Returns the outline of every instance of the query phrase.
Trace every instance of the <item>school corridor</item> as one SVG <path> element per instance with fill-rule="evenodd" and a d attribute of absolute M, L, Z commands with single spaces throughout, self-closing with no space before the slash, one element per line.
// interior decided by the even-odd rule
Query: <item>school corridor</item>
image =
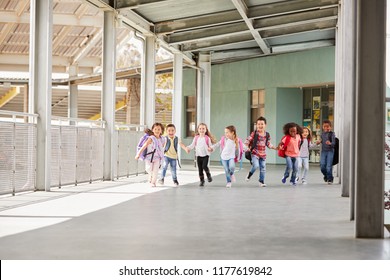
<path fill-rule="evenodd" d="M 178 172 L 180 187 L 174 188 L 170 177 L 166 178 L 166 187 L 149 188 L 145 175 L 120 180 L 68 187 L 52 188 L 52 192 L 32 192 L 0 197 L 0 260 L 23 259 L 104 260 L 119 259 L 259 259 L 336 260 L 340 259 L 369 260 L 390 260 L 390 239 L 388 233 L 385 239 L 360 239 L 354 237 L 354 222 L 349 220 L 349 198 L 340 197 L 340 184 L 326 185 L 323 181 L 317 165 L 311 166 L 309 184 L 295 187 L 281 184 L 284 165 L 267 165 L 266 188 L 259 188 L 255 177 L 247 184 L 245 177 L 248 165 L 236 173 L 237 181 L 230 190 L 225 187 L 225 177 L 221 165 L 212 165 L 213 182 L 200 189 L 198 185 L 196 168 L 188 163 Z"/>

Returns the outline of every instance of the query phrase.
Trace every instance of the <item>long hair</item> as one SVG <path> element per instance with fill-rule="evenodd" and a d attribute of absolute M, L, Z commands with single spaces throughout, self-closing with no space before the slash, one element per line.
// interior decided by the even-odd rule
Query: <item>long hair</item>
<path fill-rule="evenodd" d="M 306 127 L 303 127 L 302 132 L 306 129 L 308 132 L 308 134 L 307 139 L 309 143 L 311 142 L 312 134 L 310 128 Z"/>
<path fill-rule="evenodd" d="M 238 139 L 235 126 L 231 125 L 224 128 L 227 129 L 232 133 L 233 133 L 233 139 L 235 143 L 236 147 L 238 147 Z"/>
<path fill-rule="evenodd" d="M 211 133 L 208 128 L 208 127 L 205 123 L 201 123 L 199 124 L 198 124 L 197 128 L 196 135 L 200 135 L 199 134 L 198 130 L 201 125 L 202 127 L 202 125 L 206 127 L 206 130 L 205 135 L 207 135 L 210 139 L 212 144 L 215 144 L 217 142 L 215 138 Z"/>

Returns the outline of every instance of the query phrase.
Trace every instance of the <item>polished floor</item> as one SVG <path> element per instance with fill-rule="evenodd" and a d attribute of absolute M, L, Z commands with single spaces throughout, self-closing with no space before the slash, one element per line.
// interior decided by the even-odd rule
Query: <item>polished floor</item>
<path fill-rule="evenodd" d="M 280 180 L 283 173 L 283 166 L 267 165 L 267 187 L 258 187 L 257 172 L 250 182 L 245 182 L 247 167 L 236 173 L 237 181 L 230 190 L 225 187 L 226 182 L 222 168 L 217 165 L 211 167 L 214 180 L 203 188 L 198 187 L 196 169 L 188 164 L 179 173 L 180 187 L 174 188 L 169 176 L 164 187 L 151 188 L 145 183 L 146 176 L 123 179 L 115 182 L 105 182 L 54 189 L 50 192 L 37 192 L 0 198 L 0 259 L 143 259 L 258 259 L 281 260 L 287 259 L 304 260 L 337 260 L 341 259 L 356 260 L 390 260 L 390 239 L 387 233 L 385 239 L 354 239 L 354 222 L 349 220 L 349 198 L 341 197 L 340 185 L 325 185 L 317 165 L 311 166 L 309 184 L 295 186 L 283 185 Z"/>

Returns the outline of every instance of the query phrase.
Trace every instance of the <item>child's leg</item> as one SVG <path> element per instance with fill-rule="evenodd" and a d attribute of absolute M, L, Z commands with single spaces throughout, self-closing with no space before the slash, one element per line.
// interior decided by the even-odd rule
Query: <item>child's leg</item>
<path fill-rule="evenodd" d="M 284 182 L 282 183 L 285 183 L 285 180 L 288 178 L 293 167 L 293 163 L 292 162 L 291 157 L 286 156 L 286 167 L 283 178 Z"/>
<path fill-rule="evenodd" d="M 304 158 L 302 159 L 303 161 L 303 165 L 304 169 L 302 177 L 302 180 L 306 180 L 307 178 L 307 174 L 309 170 L 309 158 Z"/>
<path fill-rule="evenodd" d="M 298 163 L 297 158 L 293 157 L 289 158 L 291 159 L 292 165 L 292 173 L 291 180 L 290 182 L 294 184 L 295 184 L 296 176 L 298 169 Z"/>
<path fill-rule="evenodd" d="M 328 180 L 327 171 L 327 152 L 323 151 L 322 150 L 320 157 L 320 167 L 321 171 L 324 176 L 324 180 L 326 181 Z"/>
<path fill-rule="evenodd" d="M 199 177 L 201 182 L 204 182 L 203 165 L 203 161 L 204 157 L 199 157 L 198 155 L 197 160 L 198 171 Z"/>
<path fill-rule="evenodd" d="M 151 183 L 154 187 L 156 184 L 160 163 L 160 161 L 158 160 L 152 163 L 151 164 Z"/>
<path fill-rule="evenodd" d="M 259 167 L 260 164 L 259 163 L 260 159 L 256 158 L 258 157 L 252 156 L 252 163 L 251 168 L 247 177 L 249 179 L 255 172 Z"/>
<path fill-rule="evenodd" d="M 227 183 L 231 183 L 231 177 L 229 165 L 229 160 L 221 160 L 222 164 L 224 168 L 226 179 Z"/>
<path fill-rule="evenodd" d="M 176 172 L 177 166 L 177 160 L 175 159 L 169 158 L 170 168 L 172 176 L 173 181 L 177 181 L 177 170 Z"/>
<path fill-rule="evenodd" d="M 258 158 L 260 159 L 258 160 L 260 172 L 259 177 L 259 182 L 263 183 L 265 182 L 266 166 L 266 160 L 262 158 Z"/>
<path fill-rule="evenodd" d="M 209 156 L 205 156 L 204 158 L 203 165 L 203 169 L 206 173 L 209 183 L 210 181 L 211 183 L 212 179 L 208 165 L 209 161 Z"/>
<path fill-rule="evenodd" d="M 332 168 L 334 152 L 333 151 L 329 151 L 327 156 L 326 167 L 327 176 L 328 182 L 333 182 L 333 177 Z"/>
<path fill-rule="evenodd" d="M 300 178 L 304 178 L 304 176 L 301 177 L 301 172 L 303 160 L 301 157 L 297 157 L 297 161 L 298 167 L 297 175 L 296 175 L 298 179 Z"/>
<path fill-rule="evenodd" d="M 160 180 L 164 180 L 164 178 L 165 178 L 169 163 L 169 161 L 168 157 L 164 156 L 162 166 L 162 170 Z"/>

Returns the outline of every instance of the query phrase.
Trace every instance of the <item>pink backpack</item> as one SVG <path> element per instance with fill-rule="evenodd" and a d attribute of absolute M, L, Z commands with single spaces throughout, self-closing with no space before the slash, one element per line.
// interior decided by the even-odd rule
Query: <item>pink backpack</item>
<path fill-rule="evenodd" d="M 205 140 L 208 147 L 210 147 L 210 137 L 206 135 L 205 136 Z M 196 135 L 194 139 L 195 143 L 195 147 L 196 146 L 199 138 L 199 135 Z"/>

